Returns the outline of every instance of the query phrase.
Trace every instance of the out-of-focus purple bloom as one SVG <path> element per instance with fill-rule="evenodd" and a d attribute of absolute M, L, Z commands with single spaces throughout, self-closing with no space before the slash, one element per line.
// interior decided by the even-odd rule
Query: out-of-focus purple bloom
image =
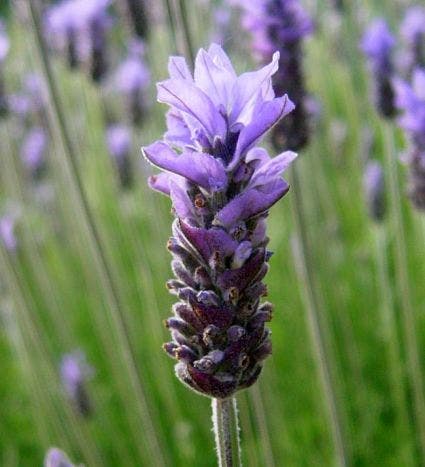
<path fill-rule="evenodd" d="M 394 79 L 394 84 L 396 95 L 395 103 L 402 113 L 398 120 L 399 124 L 406 132 L 411 140 L 411 146 L 408 158 L 410 169 L 411 178 L 409 191 L 414 204 L 420 209 L 425 210 L 425 68 L 418 68 L 413 73 L 411 85 L 400 79 Z"/>
<path fill-rule="evenodd" d="M 71 462 L 66 454 L 61 450 L 55 447 L 51 447 L 47 452 L 44 460 L 44 467 L 76 467 Z"/>
<path fill-rule="evenodd" d="M 413 6 L 407 9 L 405 16 L 400 28 L 401 34 L 408 48 L 408 56 L 407 63 L 410 72 L 416 67 L 425 67 L 425 7 L 417 5 L 418 6 Z"/>
<path fill-rule="evenodd" d="M 38 125 L 43 125 L 46 120 L 46 113 L 47 93 L 40 76 L 31 73 L 25 76 L 20 93 L 10 95 L 8 99 L 8 104 L 11 112 L 12 112 L 24 120 L 35 120 Z"/>
<path fill-rule="evenodd" d="M 5 215 L 0 218 L 0 237 L 6 250 L 12 253 L 16 251 L 17 247 L 17 240 L 15 234 L 15 230 L 16 218 L 11 215 Z"/>
<path fill-rule="evenodd" d="M 149 5 L 146 5 L 146 0 L 126 0 L 127 8 L 129 17 L 133 26 L 133 30 L 138 37 L 142 39 L 146 39 L 149 33 L 149 26 L 148 9 Z"/>
<path fill-rule="evenodd" d="M 132 186 L 133 176 L 130 156 L 131 148 L 131 133 L 129 128 L 123 125 L 116 124 L 108 127 L 106 136 L 108 149 L 117 167 L 120 181 L 122 187 L 125 188 Z"/>
<path fill-rule="evenodd" d="M 234 0 L 234 2 L 243 8 L 244 14 L 242 19 L 243 25 L 252 35 L 252 46 L 263 62 L 268 61 L 275 50 L 280 51 L 279 69 L 273 79 L 274 88 L 278 95 L 287 93 L 296 106 L 294 110 L 287 119 L 283 120 L 273 129 L 272 140 L 276 150 L 285 147 L 294 150 L 299 150 L 307 144 L 309 135 L 309 116 L 305 105 L 306 93 L 302 68 L 302 40 L 313 31 L 313 23 L 298 0 L 256 0 L 249 2 Z"/>
<path fill-rule="evenodd" d="M 10 46 L 9 39 L 7 35 L 5 27 L 2 21 L 0 19 L 0 67 L 3 62 L 8 54 Z"/>
<path fill-rule="evenodd" d="M 29 131 L 23 143 L 21 150 L 21 157 L 24 164 L 27 168 L 34 179 L 37 179 L 41 177 L 46 166 L 46 156 L 47 142 L 48 142 L 46 133 L 44 129 L 40 127 L 35 127 Z"/>
<path fill-rule="evenodd" d="M 275 54 L 270 64 L 259 70 L 237 76 L 228 57 L 218 45 L 212 44 L 208 51 L 201 49 L 197 54 L 193 77 L 183 57 L 171 57 L 169 63 L 170 79 L 158 83 L 158 100 L 169 105 L 165 141 L 158 141 L 143 149 L 146 159 L 164 171 L 149 181 L 151 187 L 170 196 L 176 218 L 168 247 L 173 255 L 172 268 L 176 279 L 168 281 L 168 288 L 181 299 L 174 307 L 174 316 L 166 321 L 174 340 L 163 347 L 180 362 L 176 366 L 177 376 L 194 390 L 212 397 L 223 398 L 254 383 L 261 371 L 263 360 L 271 353 L 271 344 L 265 323 L 271 319 L 271 304 L 259 302 L 268 290 L 261 281 L 266 274 L 271 253 L 266 250 L 267 241 L 265 223 L 269 210 L 288 190 L 288 185 L 280 176 L 296 156 L 294 152 L 285 152 L 272 159 L 264 149 L 254 146 L 267 131 L 294 108 L 287 96 L 275 97 L 270 77 L 277 71 L 279 53 Z"/>
<path fill-rule="evenodd" d="M 98 81 L 103 77 L 107 69 L 106 50 L 106 33 L 111 24 L 111 17 L 106 13 L 111 0 L 64 0 L 58 4 L 53 6 L 46 12 L 45 25 L 48 39 L 53 37 L 54 41 L 49 41 L 53 46 L 66 49 L 70 66 L 75 67 L 80 62 L 88 62 L 93 80 Z"/>
<path fill-rule="evenodd" d="M 143 51 L 143 43 L 139 41 L 135 41 L 130 45 L 129 52 L 127 57 L 117 70 L 115 74 L 115 85 L 117 90 L 125 95 L 127 100 L 134 124 L 140 123 L 144 117 L 146 104 L 145 103 L 146 97 L 145 92 L 150 83 L 150 73 L 148 68 L 142 57 Z"/>
<path fill-rule="evenodd" d="M 87 363 L 85 355 L 81 352 L 75 352 L 73 353 L 65 354 L 62 359 L 60 367 L 60 372 L 62 383 L 67 394 L 70 399 L 75 405 L 78 411 L 84 416 L 89 416 L 91 412 L 91 404 L 86 389 L 86 382 L 93 374 L 93 370 Z"/>
<path fill-rule="evenodd" d="M 372 219 L 378 222 L 383 220 L 385 213 L 385 201 L 384 178 L 382 167 L 380 163 L 374 160 L 367 163 L 363 178 L 363 182 L 369 213 Z"/>
<path fill-rule="evenodd" d="M 389 29 L 385 20 L 380 18 L 373 21 L 366 30 L 361 41 L 361 48 L 367 58 L 374 77 L 375 85 L 375 98 L 378 111 L 385 117 L 391 117 L 395 115 L 394 98 L 394 93 L 391 81 L 393 70 L 391 58 L 392 50 L 395 44 L 395 40 Z"/>

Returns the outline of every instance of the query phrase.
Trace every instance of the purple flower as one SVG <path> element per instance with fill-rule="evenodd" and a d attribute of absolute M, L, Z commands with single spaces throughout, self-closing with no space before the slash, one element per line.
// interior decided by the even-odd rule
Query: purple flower
<path fill-rule="evenodd" d="M 369 213 L 372 219 L 378 222 L 383 220 L 385 213 L 385 202 L 384 177 L 382 167 L 380 163 L 374 160 L 368 162 L 364 173 L 363 182 L 366 199 L 368 205 Z"/>
<path fill-rule="evenodd" d="M 263 63 L 269 60 L 275 49 L 280 51 L 279 68 L 273 80 L 274 89 L 279 95 L 287 93 L 296 106 L 294 110 L 287 119 L 283 120 L 273 129 L 272 140 L 274 147 L 279 150 L 284 146 L 294 150 L 299 150 L 308 143 L 309 131 L 309 116 L 306 103 L 307 97 L 305 89 L 302 67 L 302 40 L 313 32 L 313 22 L 302 7 L 299 0 L 256 0 L 249 2 L 235 0 L 234 2 L 243 8 L 244 14 L 242 19 L 243 25 L 252 35 L 252 46 Z"/>
<path fill-rule="evenodd" d="M 16 251 L 17 247 L 17 240 L 15 235 L 15 231 L 16 217 L 9 215 L 5 215 L 0 218 L 0 238 L 2 241 L 4 246 L 8 251 L 12 253 Z"/>
<path fill-rule="evenodd" d="M 133 30 L 138 37 L 142 39 L 146 39 L 149 33 L 149 20 L 147 10 L 149 8 L 149 4 L 143 0 L 127 0 L 126 2 L 129 17 L 133 26 Z"/>
<path fill-rule="evenodd" d="M 130 155 L 131 149 L 131 132 L 126 126 L 117 124 L 108 127 L 106 135 L 108 149 L 118 169 L 118 172 L 121 185 L 124 188 L 128 187 L 132 185 L 132 171 Z"/>
<path fill-rule="evenodd" d="M 45 130 L 40 127 L 33 127 L 27 135 L 21 148 L 21 158 L 25 166 L 29 171 L 34 179 L 38 179 L 42 174 L 45 168 L 46 160 L 47 138 Z"/>
<path fill-rule="evenodd" d="M 394 84 L 396 95 L 395 103 L 402 113 L 398 120 L 399 125 L 404 129 L 411 140 L 411 145 L 408 160 L 410 167 L 410 186 L 409 191 L 414 204 L 420 209 L 425 210 L 425 68 L 418 68 L 413 73 L 411 85 L 400 79 L 394 79 Z"/>
<path fill-rule="evenodd" d="M 172 267 L 176 279 L 168 281 L 168 287 L 180 300 L 174 307 L 174 316 L 166 321 L 174 340 L 165 345 L 165 350 L 178 360 L 176 371 L 178 377 L 196 391 L 214 397 L 223 398 L 254 383 L 260 373 L 263 361 L 271 351 L 269 333 L 264 326 L 271 317 L 271 304 L 260 304 L 260 298 L 266 294 L 266 286 L 261 282 L 268 269 L 267 263 L 271 253 L 266 250 L 267 241 L 265 223 L 269 208 L 288 192 L 288 185 L 280 176 L 296 156 L 293 152 L 285 152 L 272 159 L 264 149 L 255 146 L 264 134 L 294 107 L 287 96 L 275 97 L 270 79 L 277 70 L 278 53 L 274 55 L 270 64 L 259 70 L 237 76 L 228 57 L 215 43 L 206 51 L 201 48 L 196 58 L 193 77 L 182 57 L 171 57 L 169 63 L 170 79 L 158 83 L 158 100 L 171 106 L 166 120 L 168 129 L 163 141 L 158 141 L 143 149 L 145 157 L 164 172 L 150 178 L 149 186 L 170 196 L 176 218 L 168 247 L 173 256 Z"/>
<path fill-rule="evenodd" d="M 394 100 L 394 92 L 391 83 L 391 77 L 393 70 L 391 58 L 392 50 L 395 44 L 395 40 L 390 31 L 387 24 L 384 19 L 375 19 L 369 26 L 365 32 L 361 42 L 361 48 L 368 60 L 371 70 L 373 74 L 376 88 L 375 93 L 376 105 L 379 112 L 385 117 L 391 117 L 395 115 Z"/>
<path fill-rule="evenodd" d="M 55 447 L 51 447 L 48 451 L 45 457 L 44 462 L 44 467 L 76 467 L 71 462 L 66 454 L 61 450 Z"/>
<path fill-rule="evenodd" d="M 9 40 L 6 31 L 5 27 L 2 21 L 0 21 L 0 67 L 8 54 L 10 46 Z"/>
<path fill-rule="evenodd" d="M 91 404 L 86 389 L 86 382 L 93 374 L 93 370 L 87 363 L 85 355 L 81 352 L 75 352 L 73 353 L 65 354 L 61 360 L 60 369 L 60 374 L 63 386 L 69 398 L 75 405 L 78 411 L 84 416 L 90 415 L 91 411 Z"/>
<path fill-rule="evenodd" d="M 51 45 L 67 50 L 68 60 L 71 67 L 75 67 L 80 61 L 89 62 L 90 72 L 93 80 L 98 81 L 103 77 L 106 71 L 106 33 L 111 24 L 111 19 L 107 12 L 111 0 L 63 0 L 60 3 L 49 8 L 46 13 L 45 23 L 47 39 L 52 38 Z"/>
<path fill-rule="evenodd" d="M 410 72 L 416 67 L 425 67 L 425 7 L 417 5 L 418 6 L 413 6 L 407 9 L 404 19 L 400 27 L 401 34 L 408 48 L 408 54 L 407 63 Z"/>
<path fill-rule="evenodd" d="M 150 73 L 148 68 L 142 57 L 144 50 L 143 42 L 135 41 L 130 44 L 128 56 L 116 71 L 115 76 L 114 83 L 117 90 L 124 95 L 128 103 L 133 122 L 137 124 L 141 122 L 145 113 L 146 102 L 145 104 L 146 97 L 145 93 L 150 83 Z"/>

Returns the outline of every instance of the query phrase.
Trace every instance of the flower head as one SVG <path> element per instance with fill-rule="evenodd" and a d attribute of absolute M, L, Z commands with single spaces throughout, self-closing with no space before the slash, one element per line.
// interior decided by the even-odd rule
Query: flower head
<path fill-rule="evenodd" d="M 74 464 L 72 464 L 67 455 L 61 450 L 55 447 L 49 449 L 44 460 L 44 467 L 74 467 Z"/>
<path fill-rule="evenodd" d="M 5 215 L 0 218 L 0 238 L 2 241 L 5 248 L 10 252 L 14 252 L 17 248 L 17 240 L 15 234 L 15 228 L 16 220 L 15 216 L 9 215 Z"/>
<path fill-rule="evenodd" d="M 372 219 L 378 222 L 382 220 L 385 214 L 384 184 L 384 177 L 381 164 L 377 161 L 372 161 L 372 160 L 367 163 L 364 175 L 363 181 L 365 193 L 370 215 Z"/>
<path fill-rule="evenodd" d="M 0 65 L 4 61 L 9 51 L 10 45 L 8 37 L 6 32 L 5 27 L 2 21 L 0 21 Z"/>
<path fill-rule="evenodd" d="M 407 44 L 414 46 L 418 41 L 425 39 L 425 7 L 417 5 L 418 6 L 412 6 L 407 9 L 405 16 L 402 23 L 400 27 L 400 31 L 402 36 Z"/>
<path fill-rule="evenodd" d="M 391 82 L 391 75 L 393 70 L 391 58 L 392 50 L 395 44 L 395 40 L 389 29 L 385 20 L 380 18 L 373 21 L 366 30 L 361 41 L 361 48 L 368 59 L 369 65 L 374 76 L 376 90 L 375 91 L 376 105 L 379 112 L 385 117 L 391 117 L 395 114 L 394 101 L 394 94 Z"/>
<path fill-rule="evenodd" d="M 276 72 L 279 55 L 275 54 L 270 64 L 259 70 L 237 76 L 229 59 L 220 47 L 214 44 L 207 51 L 201 49 L 196 57 L 194 75 L 189 70 L 183 58 L 173 56 L 169 62 L 170 79 L 158 83 L 158 100 L 171 106 L 167 116 L 168 130 L 163 141 L 158 141 L 143 149 L 146 159 L 165 172 L 150 178 L 151 187 L 170 196 L 176 218 L 168 247 L 174 257 L 172 266 L 176 279 L 168 282 L 168 288 L 181 299 L 174 307 L 175 316 L 167 321 L 174 341 L 165 345 L 165 350 L 179 361 L 176 370 L 178 377 L 195 390 L 213 397 L 226 397 L 239 389 L 252 385 L 261 371 L 262 361 L 271 351 L 269 335 L 263 324 L 271 318 L 271 304 L 260 305 L 260 299 L 267 291 L 261 280 L 267 272 L 270 253 L 266 249 L 267 241 L 265 223 L 269 208 L 285 195 L 289 186 L 279 177 L 297 155 L 288 151 L 272 159 L 263 148 L 254 147 L 264 134 L 294 107 L 287 96 L 275 98 L 270 77 Z"/>
<path fill-rule="evenodd" d="M 21 157 L 24 164 L 28 169 L 34 178 L 38 178 L 45 166 L 46 159 L 47 137 L 45 130 L 40 127 L 35 127 L 30 130 L 23 143 L 21 150 Z"/>
<path fill-rule="evenodd" d="M 93 371 L 92 367 L 88 365 L 84 353 L 80 352 L 75 352 L 73 353 L 65 354 L 61 360 L 60 369 L 60 374 L 63 386 L 69 398 L 76 406 L 79 411 L 82 415 L 89 415 L 91 408 L 85 386 L 88 379 L 93 375 Z"/>
<path fill-rule="evenodd" d="M 115 124 L 108 127 L 106 135 L 108 149 L 110 154 L 114 160 L 118 170 L 118 173 L 121 185 L 124 188 L 131 186 L 133 177 L 132 176 L 132 170 L 130 157 L 131 143 L 131 133 L 129 128 L 123 125 Z"/>

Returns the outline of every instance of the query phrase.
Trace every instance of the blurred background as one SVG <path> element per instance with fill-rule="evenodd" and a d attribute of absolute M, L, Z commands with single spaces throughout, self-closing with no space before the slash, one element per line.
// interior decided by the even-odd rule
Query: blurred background
<path fill-rule="evenodd" d="M 0 14 L 0 466 L 40 466 L 50 445 L 63 449 L 74 462 L 92 466 L 216 466 L 209 400 L 186 389 L 174 375 L 173 362 L 160 348 L 169 336 L 162 323 L 169 315 L 173 301 L 164 284 L 172 275 L 166 243 L 171 231 L 170 201 L 148 189 L 146 181 L 153 169 L 142 159 L 140 148 L 163 136 L 166 106 L 156 103 L 155 82 L 166 78 L 168 55 L 183 54 L 191 61 L 193 52 L 215 41 L 224 47 L 239 73 L 260 67 L 236 1 L 120 0 L 0 1 Z M 296 160 L 302 201 L 291 193 L 272 210 L 269 220 L 271 258 L 267 299 L 274 303 L 273 352 L 257 385 L 238 394 L 244 466 L 322 466 L 345 465 L 362 466 L 424 466 L 422 429 L 425 422 L 423 385 L 425 289 L 425 220 L 406 195 L 408 170 L 401 160 L 410 144 L 394 120 L 380 118 L 374 107 L 372 78 L 359 44 L 366 26 L 376 17 L 385 17 L 396 40 L 394 62 L 403 62 L 404 46 L 399 27 L 411 2 L 399 0 L 301 1 L 315 28 L 305 41 L 303 63 L 312 116 L 310 143 Z M 383 164 L 384 187 L 378 202 L 365 179 L 369 160 Z"/>

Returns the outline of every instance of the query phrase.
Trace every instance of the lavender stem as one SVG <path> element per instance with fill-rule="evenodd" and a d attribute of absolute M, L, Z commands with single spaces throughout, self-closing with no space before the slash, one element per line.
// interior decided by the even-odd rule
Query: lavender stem
<path fill-rule="evenodd" d="M 239 430 L 236 399 L 235 397 L 226 399 L 212 399 L 212 409 L 213 429 L 215 436 L 216 447 L 219 467 L 232 467 L 241 466 L 240 453 L 240 447 Z"/>

